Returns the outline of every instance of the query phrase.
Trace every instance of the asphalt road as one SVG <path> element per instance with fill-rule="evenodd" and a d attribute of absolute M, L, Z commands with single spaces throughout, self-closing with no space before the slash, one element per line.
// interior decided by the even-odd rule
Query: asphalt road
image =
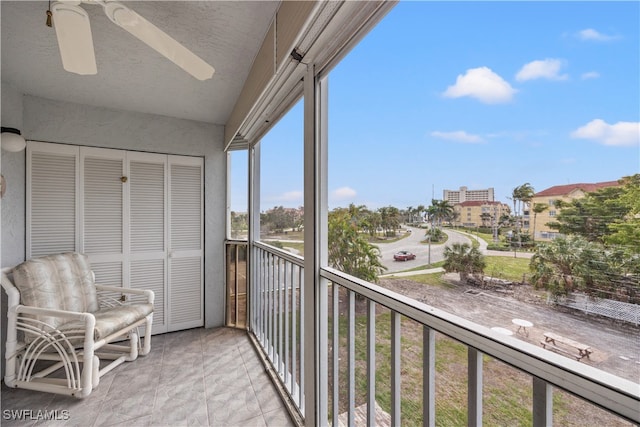
<path fill-rule="evenodd" d="M 411 230 L 410 236 L 391 243 L 377 243 L 380 250 L 382 263 L 387 269 L 384 274 L 407 270 L 415 267 L 427 265 L 429 262 L 434 263 L 444 260 L 444 247 L 456 242 L 471 244 L 471 240 L 477 238 L 470 234 L 443 228 L 442 231 L 448 235 L 448 240 L 443 244 L 432 244 L 429 258 L 429 245 L 425 243 L 421 243 L 424 238 L 425 229 L 410 227 L 406 227 Z M 524 258 L 531 258 L 534 253 L 528 252 L 519 252 L 515 253 L 510 251 L 506 252 L 501 251 L 487 250 L 487 243 L 482 239 L 478 239 L 480 251 L 485 255 Z M 405 250 L 416 254 L 416 259 L 409 261 L 394 261 L 393 254 L 401 250 Z"/>
<path fill-rule="evenodd" d="M 426 238 L 424 236 L 426 229 L 408 227 L 411 231 L 410 236 L 394 242 L 377 244 L 380 250 L 382 263 L 388 270 L 384 273 L 388 273 L 410 269 L 414 267 L 423 266 L 429 262 L 429 245 L 425 243 L 420 243 Z M 443 253 L 445 246 L 456 242 L 471 244 L 470 237 L 462 233 L 446 229 L 442 229 L 448 236 L 448 241 L 444 244 L 431 244 L 430 255 L 431 264 L 444 259 Z M 393 254 L 401 250 L 405 250 L 416 254 L 416 259 L 409 261 L 394 261 Z M 481 238 L 480 242 L 484 243 Z"/>

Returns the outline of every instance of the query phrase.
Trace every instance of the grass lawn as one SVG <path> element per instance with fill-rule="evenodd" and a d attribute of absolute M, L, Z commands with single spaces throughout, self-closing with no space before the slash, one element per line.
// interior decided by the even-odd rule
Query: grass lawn
<path fill-rule="evenodd" d="M 304 256 L 304 243 L 298 242 L 292 242 L 288 241 L 284 240 L 286 241 L 280 241 L 284 248 L 291 248 L 296 250 L 297 252 L 298 250 L 297 255 L 302 256 Z"/>
<path fill-rule="evenodd" d="M 477 233 L 477 236 L 485 241 L 489 244 L 493 244 L 494 243 L 493 239 L 493 235 L 488 233 Z"/>
<path fill-rule="evenodd" d="M 532 391 L 530 377 L 490 357 L 484 357 L 484 421 L 489 425 L 531 426 Z M 441 334 L 436 334 L 436 426 L 461 426 L 467 424 L 467 347 Z M 423 380 L 422 363 L 422 325 L 404 317 L 401 322 L 402 337 L 401 342 L 401 421 L 403 426 L 422 426 L 422 384 Z M 390 337 L 391 313 L 387 310 L 376 317 L 376 401 L 389 414 L 391 410 L 391 352 Z M 366 315 L 356 316 L 355 354 L 356 358 L 355 380 L 356 388 L 356 406 L 365 403 L 367 390 L 366 369 Z M 346 347 L 347 321 L 341 317 L 340 322 L 341 348 Z M 346 385 L 346 354 L 340 358 L 340 382 Z M 340 413 L 347 410 L 346 387 L 342 386 L 340 394 Z M 563 407 L 562 399 L 559 394 L 555 399 L 558 406 L 556 410 Z"/>
<path fill-rule="evenodd" d="M 515 369 L 496 359 L 485 355 L 483 367 L 483 425 L 501 426 L 530 426 L 532 422 L 532 384 L 530 376 Z M 467 346 L 436 332 L 435 388 L 436 402 L 436 426 L 467 426 Z M 423 368 L 422 364 L 423 326 L 415 321 L 402 317 L 401 325 L 401 426 L 422 426 L 422 403 Z M 375 322 L 376 334 L 375 344 L 376 354 L 375 399 L 384 411 L 391 413 L 391 314 L 388 309 L 378 308 Z M 590 414 L 588 425 L 620 425 L 619 420 L 603 411 L 596 410 L 590 405 L 559 390 L 554 390 L 554 421 L 559 425 L 582 425 L 574 414 Z M 363 314 L 355 317 L 355 406 L 365 404 L 368 387 L 366 371 L 367 326 L 367 316 Z M 342 414 L 348 410 L 347 385 L 347 316 L 341 316 L 339 320 L 340 347 L 339 370 L 339 410 Z M 330 375 L 329 394 L 331 400 L 333 380 Z M 355 304 L 366 304 L 363 300 Z"/>
<path fill-rule="evenodd" d="M 487 276 L 500 278 L 513 281 L 522 281 L 524 274 L 530 274 L 529 267 L 530 259 L 498 256 L 485 256 L 486 266 L 483 273 Z"/>

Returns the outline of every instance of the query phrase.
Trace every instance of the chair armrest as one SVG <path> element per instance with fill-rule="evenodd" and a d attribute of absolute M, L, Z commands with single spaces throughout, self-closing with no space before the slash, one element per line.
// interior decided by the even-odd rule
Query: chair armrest
<path fill-rule="evenodd" d="M 143 295 L 147 297 L 147 302 L 153 304 L 155 296 L 153 291 L 149 290 L 134 289 L 128 288 L 100 285 L 96 284 L 95 286 L 97 290 L 102 291 L 116 292 L 117 293 L 139 295 Z"/>
<path fill-rule="evenodd" d="M 4 289 L 7 294 L 8 298 L 8 307 L 14 307 L 20 305 L 20 294 L 18 290 L 13 283 L 9 276 L 9 275 L 12 270 L 11 268 L 3 268 L 1 274 L 1 285 Z"/>
<path fill-rule="evenodd" d="M 29 314 L 37 316 L 42 316 L 55 317 L 67 319 L 72 320 L 82 320 L 93 319 L 95 324 L 95 318 L 92 313 L 84 312 L 77 312 L 62 310 L 42 308 L 31 306 L 19 305 L 14 308 L 16 313 L 20 313 Z"/>
<path fill-rule="evenodd" d="M 43 316 L 61 318 L 70 321 L 79 321 L 83 323 L 84 327 L 84 343 L 85 347 L 93 345 L 94 341 L 95 316 L 91 313 L 85 312 L 75 312 L 63 310 L 49 309 L 23 305 L 19 305 L 9 309 L 9 312 L 15 312 L 16 317 L 19 314 L 27 314 L 37 316 Z M 49 326 L 53 331 L 58 329 L 49 325 Z M 39 322 L 44 325 L 46 323 Z"/>

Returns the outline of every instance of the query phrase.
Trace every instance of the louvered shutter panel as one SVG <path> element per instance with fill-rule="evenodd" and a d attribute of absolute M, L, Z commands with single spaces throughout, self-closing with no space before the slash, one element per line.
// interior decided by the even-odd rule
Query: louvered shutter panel
<path fill-rule="evenodd" d="M 165 243 L 165 163 L 148 163 L 141 161 L 130 161 L 130 200 L 131 210 L 130 214 L 131 228 L 131 252 L 135 253 L 155 251 L 164 251 Z"/>
<path fill-rule="evenodd" d="M 168 302 L 166 295 L 167 280 L 166 221 L 166 198 L 167 189 L 166 170 L 167 156 L 163 155 L 143 153 L 128 153 L 129 166 L 130 202 L 130 282 L 131 288 L 149 289 L 155 292 L 153 333 L 167 332 L 167 324 L 166 307 Z"/>
<path fill-rule="evenodd" d="M 95 275 L 96 283 L 100 285 L 122 287 L 123 269 L 123 262 L 105 262 L 103 263 L 92 263 L 91 268 Z M 121 294 L 112 292 L 100 292 L 98 297 L 102 300 L 119 300 Z"/>
<path fill-rule="evenodd" d="M 123 232 L 123 200 L 122 189 L 123 185 L 121 181 L 123 165 L 122 160 L 114 159 L 85 158 L 84 165 L 84 252 L 89 255 L 110 253 L 121 254 L 123 250 L 122 236 Z"/>
<path fill-rule="evenodd" d="M 27 259 L 40 256 L 76 250 L 77 246 L 77 206 L 76 202 L 77 190 L 78 148 L 69 146 L 37 143 L 29 141 L 27 151 Z"/>
<path fill-rule="evenodd" d="M 125 152 L 120 150 L 102 149 L 86 147 L 80 147 L 81 180 L 80 184 L 81 192 L 81 251 L 88 255 L 93 269 L 96 273 L 96 280 L 109 277 L 110 285 L 128 287 L 126 266 L 124 262 L 125 254 L 124 217 L 127 210 L 124 199 L 126 182 L 123 182 Z"/>
<path fill-rule="evenodd" d="M 179 165 L 173 164 L 171 168 L 171 246 L 173 251 L 184 250 L 201 250 L 201 229 L 202 217 L 201 194 L 202 190 L 201 185 L 201 166 L 195 166 Z"/>
<path fill-rule="evenodd" d="M 200 309 L 203 301 L 202 288 L 200 284 L 202 280 L 201 274 L 202 268 L 200 257 L 189 257 L 187 258 L 173 258 L 171 265 L 171 292 L 170 296 L 171 318 L 171 324 L 176 325 L 187 323 L 200 321 L 201 317 Z"/>
<path fill-rule="evenodd" d="M 189 327 L 203 326 L 204 322 L 203 309 L 203 282 L 202 278 L 203 264 L 202 238 L 203 222 L 203 163 L 201 158 L 180 158 L 169 155 L 170 225 L 170 276 L 169 289 L 170 300 L 169 327 L 171 331 Z"/>

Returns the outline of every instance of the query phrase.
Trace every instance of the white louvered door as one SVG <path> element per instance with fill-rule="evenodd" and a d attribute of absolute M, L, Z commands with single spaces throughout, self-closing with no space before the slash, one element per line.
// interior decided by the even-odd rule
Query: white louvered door
<path fill-rule="evenodd" d="M 77 147 L 35 142 L 30 141 L 27 147 L 27 172 L 26 181 L 27 185 L 26 216 L 27 225 L 26 230 L 26 259 L 56 253 L 75 251 L 78 246 L 79 235 L 77 231 L 79 222 L 77 198 L 78 194 L 78 181 L 79 159 Z"/>
<path fill-rule="evenodd" d="M 128 287 L 127 245 L 126 226 L 127 217 L 126 212 L 126 196 L 127 182 L 122 178 L 126 176 L 125 161 L 126 151 L 80 147 L 80 204 L 81 208 L 80 217 L 80 251 L 88 255 L 93 269 L 96 275 L 96 282 L 104 285 Z"/>
<path fill-rule="evenodd" d="M 88 254 L 99 284 L 154 290 L 155 295 L 154 334 L 204 326 L 203 257 L 203 158 L 197 158 L 35 142 L 29 141 L 27 148 L 27 258 L 69 251 L 79 251 Z"/>
<path fill-rule="evenodd" d="M 192 158 L 173 156 L 169 156 L 169 300 L 169 331 L 204 325 L 203 296 L 203 162 L 201 158 Z"/>
<path fill-rule="evenodd" d="M 130 209 L 130 286 L 133 288 L 154 290 L 155 295 L 153 333 L 159 333 L 168 331 L 167 312 L 167 258 L 168 254 L 167 247 L 167 155 L 128 152 Z"/>

